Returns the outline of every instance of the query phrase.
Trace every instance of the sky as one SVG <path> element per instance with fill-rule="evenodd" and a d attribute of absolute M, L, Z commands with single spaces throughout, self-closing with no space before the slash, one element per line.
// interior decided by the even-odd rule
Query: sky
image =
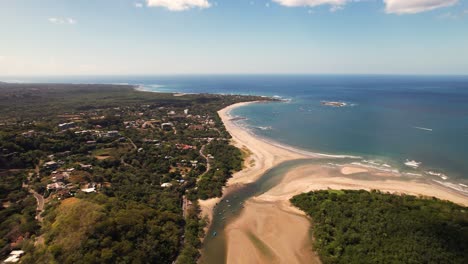
<path fill-rule="evenodd" d="M 0 76 L 69 75 L 138 75 L 181 74 L 439 74 L 455 74 L 468 75 L 468 0 L 0 0 Z"/>

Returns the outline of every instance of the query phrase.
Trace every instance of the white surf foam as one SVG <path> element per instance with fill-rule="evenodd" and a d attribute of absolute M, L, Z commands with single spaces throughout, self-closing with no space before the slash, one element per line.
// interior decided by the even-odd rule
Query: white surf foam
<path fill-rule="evenodd" d="M 429 128 L 414 126 L 413 127 L 413 128 L 426 131 L 432 132 L 434 130 L 430 128 Z"/>

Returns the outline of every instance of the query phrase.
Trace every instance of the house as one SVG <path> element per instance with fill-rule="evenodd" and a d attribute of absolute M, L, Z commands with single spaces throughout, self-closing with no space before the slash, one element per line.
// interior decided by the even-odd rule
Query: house
<path fill-rule="evenodd" d="M 35 134 L 36 134 L 34 130 L 32 130 L 22 133 L 22 136 L 30 138 L 31 137 L 35 136 Z"/>
<path fill-rule="evenodd" d="M 189 109 L 185 109 L 184 112 L 185 115 L 188 115 L 189 111 Z"/>
<path fill-rule="evenodd" d="M 58 175 L 52 176 L 52 181 L 56 182 L 59 181 L 63 181 L 65 177 L 61 174 L 56 174 Z"/>
<path fill-rule="evenodd" d="M 162 186 L 160 187 L 167 188 L 172 186 L 172 183 L 164 183 L 160 185 Z"/>
<path fill-rule="evenodd" d="M 70 122 L 68 123 L 63 123 L 58 125 L 59 128 L 63 130 L 69 129 L 75 127 L 75 123 L 74 122 Z"/>
<path fill-rule="evenodd" d="M 50 162 L 46 162 L 43 166 L 44 167 L 47 169 L 49 169 L 53 170 L 57 169 L 59 165 L 58 164 L 57 162 L 53 161 L 48 161 Z"/>
<path fill-rule="evenodd" d="M 8 258 L 3 261 L 3 263 L 15 263 L 19 262 L 20 259 L 22 255 L 24 255 L 25 252 L 21 250 L 15 250 L 11 252 Z"/>
<path fill-rule="evenodd" d="M 169 122 L 161 124 L 161 127 L 163 130 L 168 128 L 171 129 L 172 129 L 173 125 L 173 123 Z"/>
<path fill-rule="evenodd" d="M 96 188 L 94 187 L 90 188 L 87 188 L 81 189 L 81 191 L 87 193 L 91 193 L 96 192 Z"/>
<path fill-rule="evenodd" d="M 82 164 L 80 164 L 80 167 L 83 169 L 92 169 L 92 165 Z"/>
<path fill-rule="evenodd" d="M 176 144 L 177 149 L 181 150 L 179 149 L 185 150 L 196 149 L 196 147 L 194 146 L 189 145 L 185 144 Z"/>
<path fill-rule="evenodd" d="M 110 137 L 114 137 L 119 136 L 119 131 L 108 131 L 105 136 Z"/>
<path fill-rule="evenodd" d="M 61 172 L 59 173 L 53 173 L 53 176 L 51 177 L 53 182 L 59 182 L 64 180 L 68 180 L 69 176 L 69 173 L 67 172 Z"/>
<path fill-rule="evenodd" d="M 60 189 L 62 190 L 57 190 L 55 195 L 60 199 L 63 199 L 73 196 L 73 195 L 70 191 L 69 189 Z"/>
<path fill-rule="evenodd" d="M 55 182 L 57 183 L 48 184 L 47 186 L 47 190 L 59 190 L 65 188 L 65 187 L 64 183 L 60 182 Z"/>

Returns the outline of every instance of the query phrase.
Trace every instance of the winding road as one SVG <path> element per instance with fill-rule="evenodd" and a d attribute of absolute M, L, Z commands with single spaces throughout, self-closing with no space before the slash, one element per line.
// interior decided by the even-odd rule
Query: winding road
<path fill-rule="evenodd" d="M 210 169 L 210 162 L 208 157 L 206 156 L 205 155 L 203 152 L 206 146 L 207 145 L 203 145 L 200 150 L 199 152 L 202 157 L 206 159 L 206 164 L 207 164 L 206 168 L 206 172 L 201 175 L 201 176 L 208 172 Z"/>
<path fill-rule="evenodd" d="M 30 193 L 32 193 L 37 202 L 37 210 L 36 219 L 40 222 L 44 221 L 41 215 L 44 210 L 45 201 L 43 196 L 34 191 L 35 190 L 30 189 Z"/>

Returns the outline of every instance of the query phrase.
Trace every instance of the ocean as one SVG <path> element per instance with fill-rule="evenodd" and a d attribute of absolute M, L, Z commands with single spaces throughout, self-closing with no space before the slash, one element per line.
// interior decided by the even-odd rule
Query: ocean
<path fill-rule="evenodd" d="M 238 94 L 273 96 L 284 100 L 280 103 L 254 104 L 235 109 L 233 115 L 245 117 L 242 124 L 260 136 L 294 147 L 309 151 L 330 154 L 351 155 L 363 157 L 359 163 L 384 169 L 395 170 L 415 176 L 432 178 L 441 182 L 453 183 L 458 186 L 468 185 L 468 76 L 422 76 L 350 75 L 215 75 L 186 76 L 115 76 L 14 78 L 18 81 L 31 82 L 95 83 L 136 84 L 144 90 L 159 92 Z M 347 103 L 344 107 L 323 106 L 322 101 L 337 101 Z M 412 168 L 404 164 L 406 160 L 420 162 L 419 168 Z"/>

